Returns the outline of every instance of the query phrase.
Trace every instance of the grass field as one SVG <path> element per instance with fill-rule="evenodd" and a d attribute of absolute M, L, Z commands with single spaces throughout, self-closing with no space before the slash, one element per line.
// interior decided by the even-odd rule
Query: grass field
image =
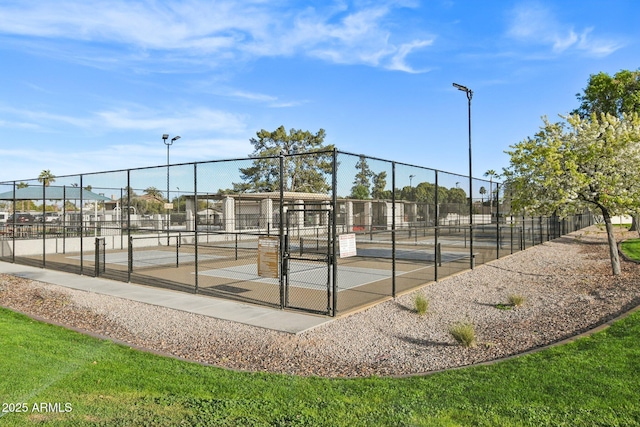
<path fill-rule="evenodd" d="M 629 258 L 640 262 L 640 239 L 629 239 L 622 242 L 620 246 L 622 252 Z"/>
<path fill-rule="evenodd" d="M 208 367 L 142 352 L 40 322 L 0 308 L 0 357 L 3 374 L 0 378 L 0 396 L 2 401 L 1 426 L 41 425 L 166 426 L 178 425 L 223 426 L 383 426 L 387 425 L 444 426 L 470 425 L 485 426 L 553 425 L 626 426 L 640 425 L 640 344 L 640 313 L 636 313 L 598 334 L 569 344 L 489 366 L 461 369 L 420 377 L 403 378 L 331 379 L 298 377 L 260 373 L 243 373 Z"/>

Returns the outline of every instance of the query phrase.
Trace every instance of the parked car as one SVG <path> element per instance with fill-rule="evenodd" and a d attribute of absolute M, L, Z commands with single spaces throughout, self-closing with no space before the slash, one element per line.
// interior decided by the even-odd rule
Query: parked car
<path fill-rule="evenodd" d="M 42 214 L 35 214 L 34 218 L 36 222 L 59 222 L 61 217 L 59 213 L 57 212 L 46 212 L 44 218 Z"/>
<path fill-rule="evenodd" d="M 9 224 L 16 223 L 31 223 L 36 222 L 36 220 L 34 216 L 28 213 L 17 213 L 14 222 L 14 215 L 10 215 L 7 219 L 7 223 Z"/>
<path fill-rule="evenodd" d="M 61 215 L 57 212 L 46 212 L 45 218 L 45 222 L 59 222 L 61 219 Z"/>

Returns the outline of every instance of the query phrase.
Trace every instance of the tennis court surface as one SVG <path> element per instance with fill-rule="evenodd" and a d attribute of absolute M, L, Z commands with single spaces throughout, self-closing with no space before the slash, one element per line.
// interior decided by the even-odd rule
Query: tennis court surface
<path fill-rule="evenodd" d="M 153 266 L 165 266 L 176 265 L 177 262 L 181 264 L 192 263 L 196 262 L 194 253 L 182 252 L 178 253 L 165 250 L 145 250 L 134 252 L 133 261 L 133 268 L 139 268 Z M 105 254 L 105 263 L 123 266 L 128 266 L 128 252 L 110 252 Z M 207 261 L 224 258 L 221 256 L 206 254 L 202 254 L 198 256 L 198 261 Z M 80 260 L 80 256 L 66 257 L 70 259 Z M 91 260 L 91 257 L 84 256 L 85 260 Z"/>
<path fill-rule="evenodd" d="M 314 263 L 299 261 L 290 261 L 289 282 L 290 286 L 318 290 L 327 290 L 328 268 L 326 264 Z M 388 270 L 374 269 L 346 266 L 339 266 L 337 271 L 338 277 L 338 291 L 354 288 L 392 277 L 392 272 Z M 258 276 L 256 263 L 201 271 L 199 274 L 216 277 L 230 279 L 236 281 L 245 281 L 258 282 L 275 285 L 279 284 L 279 280 L 274 278 L 266 278 Z"/>

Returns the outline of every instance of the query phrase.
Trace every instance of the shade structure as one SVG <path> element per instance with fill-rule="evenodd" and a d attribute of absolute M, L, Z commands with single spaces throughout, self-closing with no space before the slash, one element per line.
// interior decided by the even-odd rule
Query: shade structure
<path fill-rule="evenodd" d="M 111 200 L 110 198 L 78 187 L 54 186 L 44 187 L 44 194 L 42 186 L 35 186 L 31 187 L 16 188 L 15 191 L 11 191 L 0 193 L 0 200 L 39 200 L 43 199 L 50 200 L 76 200 L 107 201 Z"/>

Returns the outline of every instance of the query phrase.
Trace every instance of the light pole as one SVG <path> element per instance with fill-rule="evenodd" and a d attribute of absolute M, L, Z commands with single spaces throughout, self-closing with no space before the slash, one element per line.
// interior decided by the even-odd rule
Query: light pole
<path fill-rule="evenodd" d="M 473 94 L 473 91 L 466 87 L 453 82 L 453 86 L 459 90 L 465 92 L 468 100 L 468 129 L 469 151 L 469 216 L 470 238 L 470 265 L 472 270 L 474 267 L 473 240 L 473 213 L 472 190 L 472 151 L 471 128 L 471 102 Z"/>
<path fill-rule="evenodd" d="M 163 134 L 162 137 L 164 143 L 167 147 L 167 205 L 166 209 L 167 219 L 166 217 L 167 223 L 167 245 L 170 245 L 169 238 L 170 218 L 169 216 L 168 203 L 170 203 L 170 189 L 169 185 L 170 179 L 169 180 L 170 172 L 169 150 L 171 145 L 177 140 L 181 138 L 180 136 L 176 136 L 171 139 L 170 142 L 167 142 L 169 135 L 167 134 Z"/>
<path fill-rule="evenodd" d="M 413 194 L 412 179 L 416 176 L 412 174 L 410 175 L 409 176 L 410 182 L 410 186 L 412 201 L 414 197 L 413 198 Z"/>

